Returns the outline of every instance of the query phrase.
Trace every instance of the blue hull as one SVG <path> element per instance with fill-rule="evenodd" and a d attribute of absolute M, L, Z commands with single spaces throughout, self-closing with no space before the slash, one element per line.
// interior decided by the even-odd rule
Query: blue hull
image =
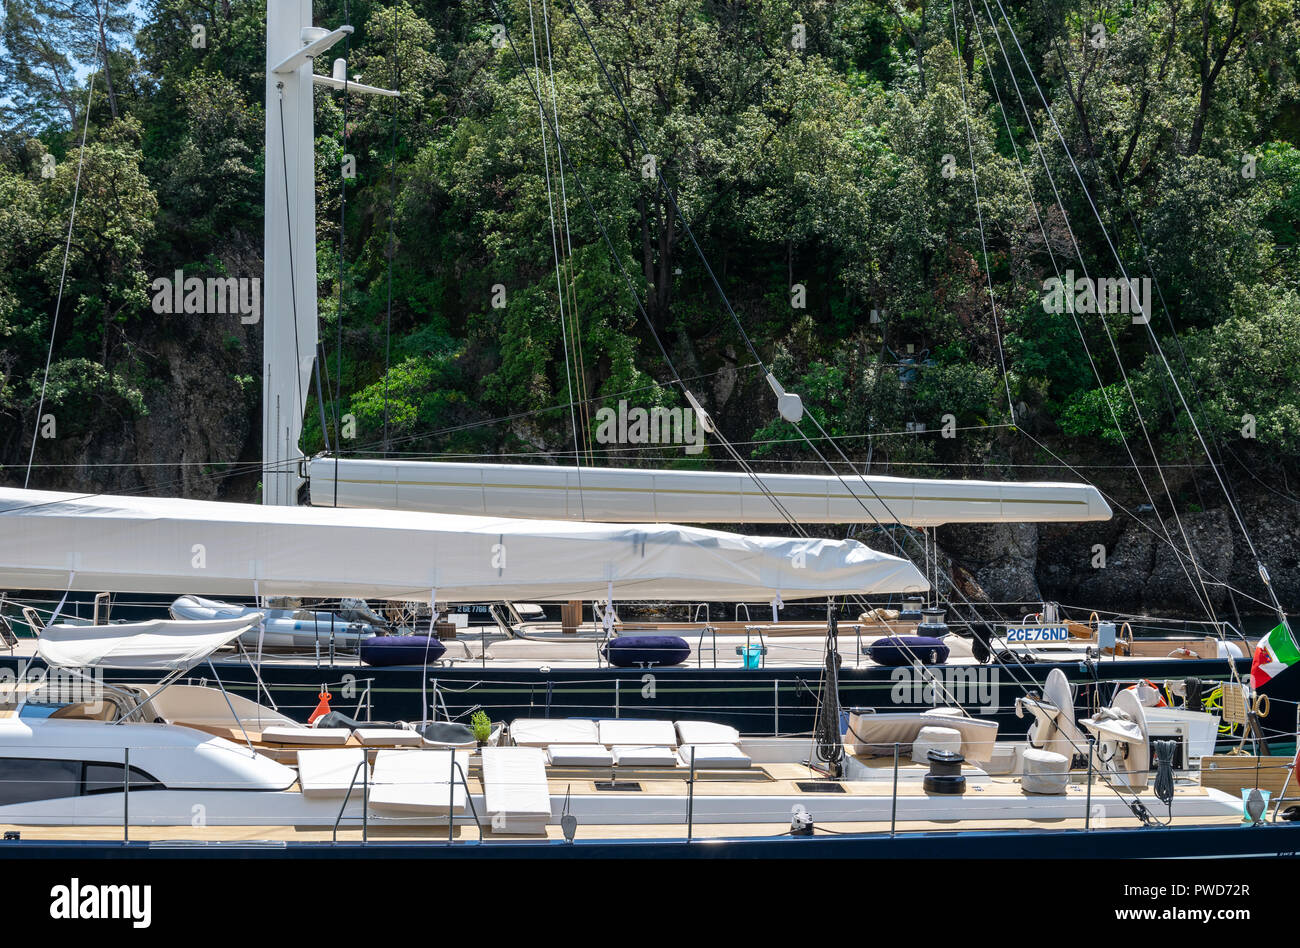
<path fill-rule="evenodd" d="M 675 840 L 582 841 L 580 832 L 576 843 L 511 841 L 449 844 L 444 842 L 298 843 L 269 844 L 237 842 L 204 844 L 85 841 L 9 841 L 0 843 L 0 859 L 146 860 L 155 858 L 172 859 L 255 858 L 259 860 L 344 859 L 668 859 L 769 858 L 792 859 L 1153 859 L 1263 857 L 1294 857 L 1300 854 L 1300 824 L 1283 823 L 1255 827 L 1225 826 L 1138 829 L 969 831 L 909 833 L 891 838 L 887 833 L 812 837 L 737 838 L 691 842 Z"/>
<path fill-rule="evenodd" d="M 304 721 L 314 708 L 322 684 L 335 695 L 333 709 L 364 718 L 365 704 L 357 711 L 368 684 L 370 717 L 375 720 L 417 720 L 431 716 L 436 683 L 438 716 L 460 717 L 481 706 L 495 721 L 522 717 L 642 717 L 707 719 L 730 725 L 749 735 L 808 733 L 813 729 L 820 670 L 811 668 L 719 669 L 683 666 L 650 670 L 605 667 L 577 670 L 494 669 L 464 664 L 453 667 L 392 666 L 321 666 L 305 663 L 263 665 L 262 678 L 280 711 Z M 961 700 L 973 711 L 1000 722 L 1006 733 L 1024 733 L 1029 722 L 1015 716 L 1014 699 L 1024 694 L 1027 674 L 1039 688 L 1052 668 L 1059 667 L 1078 690 L 1077 708 L 1109 704 L 1117 684 L 1144 677 L 1160 682 L 1174 670 L 1166 660 L 1126 662 L 1122 665 L 1067 663 L 1020 667 L 977 666 L 997 678 L 996 709 L 983 708 L 978 700 Z M 841 707 L 865 707 L 897 711 L 950 703 L 928 697 L 913 685 L 899 685 L 893 669 L 873 665 L 859 668 L 847 664 L 840 670 Z M 1295 736 L 1295 702 L 1300 696 L 1300 674 L 1282 674 L 1269 683 L 1274 704 L 1265 724 L 1267 736 L 1289 743 Z M 241 661 L 215 661 L 221 680 L 231 691 L 257 700 L 259 691 L 251 668 Z M 1177 677 L 1225 678 L 1226 668 L 1223 660 L 1190 660 L 1177 663 Z M 186 681 L 201 682 L 211 675 L 200 665 Z M 108 680 L 138 680 L 137 674 L 109 672 Z M 17 670 L 18 660 L 0 655 L 0 666 Z M 1239 672 L 1249 676 L 1249 661 L 1238 661 Z M 930 671 L 943 676 L 949 666 L 930 666 Z"/>

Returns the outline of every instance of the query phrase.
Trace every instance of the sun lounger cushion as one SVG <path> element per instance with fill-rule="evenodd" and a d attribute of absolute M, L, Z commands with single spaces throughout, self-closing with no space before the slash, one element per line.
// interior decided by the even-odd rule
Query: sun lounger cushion
<path fill-rule="evenodd" d="M 362 728 L 354 731 L 354 735 L 364 746 L 374 746 L 397 745 L 410 746 L 423 744 L 424 740 L 418 732 L 397 728 Z"/>
<path fill-rule="evenodd" d="M 376 753 L 372 774 L 369 800 L 372 809 L 391 812 L 395 815 L 432 816 L 463 813 L 466 808 L 466 794 L 458 772 L 456 781 L 452 784 L 452 754 L 458 754 L 462 772 L 468 773 L 469 755 L 459 751 L 445 750 L 381 750 Z"/>
<path fill-rule="evenodd" d="M 600 739 L 596 722 L 583 719 L 535 719 L 522 718 L 514 720 L 510 726 L 511 737 L 515 745 L 541 747 L 552 744 L 588 744 L 605 743 Z"/>
<path fill-rule="evenodd" d="M 679 762 L 677 756 L 669 746 L 625 745 L 617 745 L 612 748 L 616 763 L 620 766 L 649 767 L 676 767 Z"/>
<path fill-rule="evenodd" d="M 736 728 L 711 722 L 697 721 L 676 721 L 675 725 L 680 744 L 738 744 L 741 736 Z"/>
<path fill-rule="evenodd" d="M 472 728 L 466 725 L 452 722 L 429 722 L 418 727 L 419 732 L 427 743 L 449 747 L 476 747 L 477 743 Z"/>
<path fill-rule="evenodd" d="M 345 744 L 353 732 L 347 728 L 312 728 L 273 726 L 261 730 L 262 741 L 266 743 L 340 745 Z"/>
<path fill-rule="evenodd" d="M 679 755 L 684 766 L 691 766 L 692 748 L 694 752 L 694 766 L 698 769 L 740 769 L 749 768 L 752 764 L 751 758 L 742 752 L 739 747 L 733 744 L 691 744 L 679 748 Z"/>
<path fill-rule="evenodd" d="M 383 784 L 405 785 L 426 782 L 436 782 L 447 783 L 453 777 L 452 760 L 453 750 L 415 750 L 393 749 L 378 751 L 375 756 L 373 771 L 373 781 L 376 785 Z M 456 762 L 464 773 L 468 773 L 469 755 L 463 752 L 456 752 Z"/>
<path fill-rule="evenodd" d="M 550 762 L 553 766 L 566 767 L 608 767 L 614 763 L 613 753 L 601 744 L 587 744 L 585 745 L 550 745 L 546 748 Z"/>
<path fill-rule="evenodd" d="M 428 748 L 433 748 L 454 749 L 472 752 L 476 750 L 478 746 L 478 742 L 474 740 L 456 743 L 444 741 L 430 740 L 426 738 L 420 742 L 423 747 Z"/>
<path fill-rule="evenodd" d="M 354 795 L 359 800 L 366 777 L 362 769 L 366 752 L 361 748 L 324 748 L 299 751 L 297 755 L 299 783 L 304 795 L 344 795 L 352 786 Z"/>
<path fill-rule="evenodd" d="M 676 730 L 670 721 L 657 720 L 617 719 L 603 719 L 598 722 L 599 738 L 597 742 L 608 746 L 619 745 L 660 745 L 674 747 L 678 744 Z"/>
<path fill-rule="evenodd" d="M 545 769 L 546 753 L 541 748 L 517 747 L 485 747 L 482 751 L 482 773 L 486 817 L 493 832 L 520 833 L 544 833 L 551 814 L 551 802 Z"/>

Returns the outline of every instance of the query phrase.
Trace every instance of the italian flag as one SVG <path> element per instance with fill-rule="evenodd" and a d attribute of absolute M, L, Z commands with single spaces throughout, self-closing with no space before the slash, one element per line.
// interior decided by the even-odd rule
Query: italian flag
<path fill-rule="evenodd" d="M 1300 660 L 1300 651 L 1297 647 L 1287 624 L 1284 621 L 1258 642 L 1253 658 L 1252 669 L 1252 686 L 1257 688 L 1269 681 L 1286 668 Z"/>

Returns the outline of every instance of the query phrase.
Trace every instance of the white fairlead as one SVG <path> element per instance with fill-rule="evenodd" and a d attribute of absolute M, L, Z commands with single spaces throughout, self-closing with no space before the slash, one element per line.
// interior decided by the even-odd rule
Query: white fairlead
<path fill-rule="evenodd" d="M 608 583 L 606 607 L 603 613 L 603 625 L 606 632 L 607 636 L 612 633 L 616 617 L 613 602 L 613 591 L 612 581 Z"/>
<path fill-rule="evenodd" d="M 265 627 L 264 615 L 258 624 L 258 634 L 256 652 L 256 661 L 254 665 L 255 673 L 260 674 L 260 667 L 264 645 Z M 259 585 L 259 581 L 254 579 L 254 590 L 255 606 L 260 610 L 262 606 Z"/>
<path fill-rule="evenodd" d="M 713 420 L 706 410 L 702 407 L 697 399 L 689 389 L 683 389 L 685 396 L 696 415 L 703 430 L 709 433 L 714 433 L 716 430 Z"/>
<path fill-rule="evenodd" d="M 800 396 L 794 393 L 788 393 L 770 371 L 766 376 L 769 385 L 777 397 L 777 404 L 778 412 L 783 419 L 792 423 L 797 423 L 803 418 L 804 408 Z"/>

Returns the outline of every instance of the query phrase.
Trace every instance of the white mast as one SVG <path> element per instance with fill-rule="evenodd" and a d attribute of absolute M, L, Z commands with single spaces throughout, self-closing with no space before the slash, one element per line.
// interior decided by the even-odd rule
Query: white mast
<path fill-rule="evenodd" d="M 302 479 L 299 441 L 317 343 L 317 285 L 316 262 L 313 86 L 317 84 L 364 94 L 397 95 L 393 92 L 348 82 L 344 60 L 335 60 L 332 76 L 313 76 L 313 60 L 353 31 L 350 25 L 331 31 L 312 26 L 312 0 L 267 0 L 267 70 L 266 83 L 263 360 L 263 504 L 295 506 Z"/>

